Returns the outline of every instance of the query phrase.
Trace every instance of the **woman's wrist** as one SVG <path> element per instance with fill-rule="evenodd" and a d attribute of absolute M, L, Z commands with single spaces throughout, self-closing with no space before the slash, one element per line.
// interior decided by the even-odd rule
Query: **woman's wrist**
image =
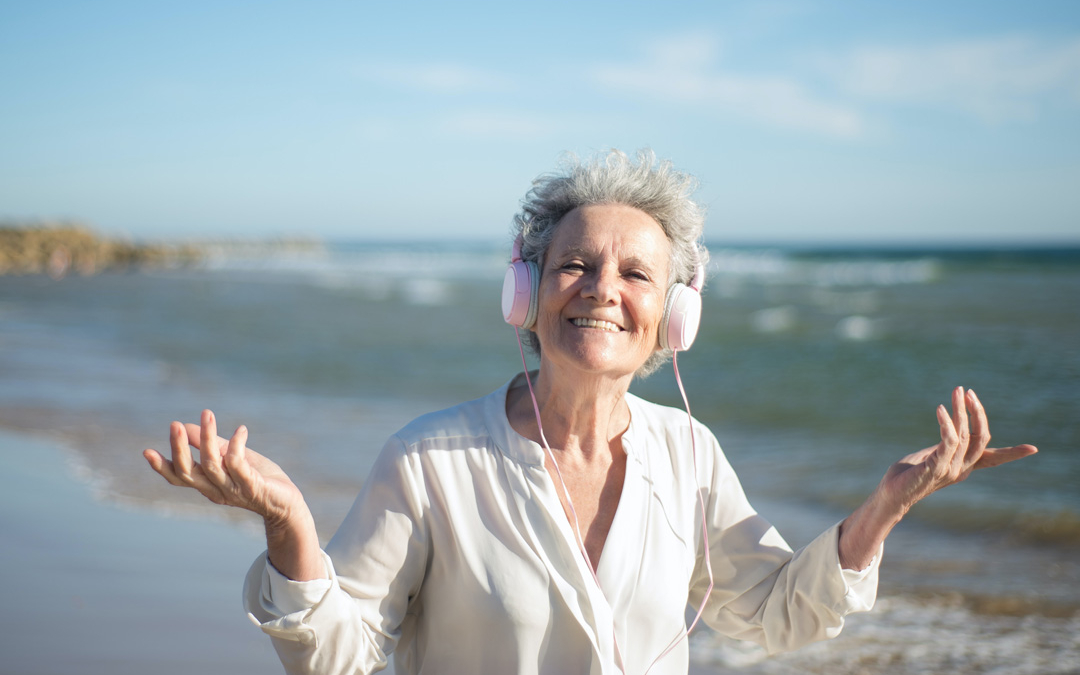
<path fill-rule="evenodd" d="M 309 511 L 305 508 L 302 513 L 286 518 L 264 518 L 268 553 L 271 564 L 282 574 L 292 580 L 301 581 L 326 578 L 326 572 L 314 520 Z"/>
<path fill-rule="evenodd" d="M 838 544 L 838 554 L 841 568 L 859 571 L 869 566 L 893 527 L 901 521 L 907 510 L 884 504 L 879 495 L 876 491 L 840 525 Z"/>

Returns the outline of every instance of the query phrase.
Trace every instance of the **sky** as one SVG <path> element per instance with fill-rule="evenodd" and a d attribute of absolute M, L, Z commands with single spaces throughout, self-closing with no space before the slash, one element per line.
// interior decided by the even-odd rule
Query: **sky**
<path fill-rule="evenodd" d="M 0 0 L 0 221 L 78 220 L 104 233 L 146 239 L 315 235 L 332 239 L 502 240 L 532 179 L 556 168 L 571 153 L 584 157 L 615 147 L 631 153 L 646 146 L 700 180 L 697 197 L 708 208 L 707 240 L 730 243 L 894 244 L 1080 244 L 1080 2 L 830 2 L 826 1 L 694 2 L 393 2 L 68 2 Z"/>

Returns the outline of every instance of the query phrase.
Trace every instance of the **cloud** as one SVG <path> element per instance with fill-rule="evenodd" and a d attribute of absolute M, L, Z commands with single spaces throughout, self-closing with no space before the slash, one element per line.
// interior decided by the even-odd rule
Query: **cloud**
<path fill-rule="evenodd" d="M 1080 103 L 1080 38 L 1052 45 L 1032 38 L 1009 36 L 918 47 L 868 47 L 857 50 L 842 59 L 828 59 L 822 63 L 841 88 L 853 95 L 868 100 L 961 111 L 992 125 L 1015 120 L 1034 120 L 1045 106 L 1063 98 L 1073 105 Z"/>
<path fill-rule="evenodd" d="M 716 38 L 704 33 L 692 33 L 653 42 L 646 46 L 645 59 L 628 65 L 606 64 L 593 67 L 590 72 L 594 81 L 606 88 L 632 95 L 665 100 L 674 104 L 688 104 L 719 113 L 734 115 L 766 124 L 837 137 L 858 137 L 864 133 L 865 123 L 859 111 L 845 104 L 829 100 L 814 93 L 800 81 L 790 76 L 737 73 L 723 69 L 720 64 L 720 44 Z"/>
<path fill-rule="evenodd" d="M 451 63 L 429 63 L 425 64 L 366 64 L 357 69 L 358 74 L 365 79 L 430 93 L 455 94 L 486 92 L 501 92 L 510 91 L 516 88 L 512 78 L 491 70 Z"/>
<path fill-rule="evenodd" d="M 474 110 L 451 115 L 440 122 L 439 129 L 445 134 L 457 137 L 509 140 L 534 140 L 551 135 L 559 131 L 560 126 L 552 120 L 538 115 L 513 112 L 482 110 Z"/>
<path fill-rule="evenodd" d="M 575 88 L 583 85 L 623 107 L 626 100 L 660 102 L 677 115 L 693 114 L 745 119 L 757 125 L 843 139 L 861 139 L 884 127 L 887 116 L 911 108 L 952 111 L 991 124 L 1037 119 L 1044 110 L 1056 105 L 1080 106 L 1080 38 L 1054 43 L 1034 38 L 1012 36 L 959 40 L 929 45 L 841 47 L 826 54 L 791 52 L 772 55 L 785 60 L 767 70 L 752 71 L 729 64 L 746 62 L 745 55 L 726 60 L 723 43 L 714 32 L 697 31 L 675 34 L 643 44 L 638 57 L 628 61 L 565 65 L 551 64 L 546 72 L 532 75 L 541 88 Z M 565 120 L 565 111 L 538 113 L 529 94 L 509 71 L 449 62 L 370 64 L 359 69 L 363 78 L 438 97 L 458 95 L 468 107 L 434 106 L 426 128 L 439 136 L 478 139 L 525 140 L 549 137 L 569 129 L 591 128 L 588 119 Z M 398 122 L 385 120 L 367 126 L 367 137 L 386 138 L 397 135 Z M 499 94 L 495 107 L 483 109 L 484 94 Z"/>
<path fill-rule="evenodd" d="M 367 116 L 355 120 L 351 128 L 353 138 L 363 142 L 399 142 L 404 139 L 461 140 L 530 141 L 547 138 L 565 129 L 567 125 L 562 121 L 543 115 L 504 110 L 469 109 L 458 111 L 439 111 L 419 122 L 414 119 L 403 119 L 390 116 Z"/>

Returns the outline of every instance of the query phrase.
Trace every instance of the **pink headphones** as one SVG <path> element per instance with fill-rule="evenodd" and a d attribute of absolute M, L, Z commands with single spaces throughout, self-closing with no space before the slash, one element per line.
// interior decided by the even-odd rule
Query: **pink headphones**
<path fill-rule="evenodd" d="M 689 286 L 679 283 L 672 284 L 667 293 L 664 311 L 658 333 L 660 348 L 682 351 L 689 349 L 694 341 L 700 324 L 702 305 L 700 292 L 704 279 L 704 270 L 698 261 L 695 265 L 695 274 Z M 503 316 L 508 324 L 531 330 L 537 320 L 538 292 L 540 273 L 535 263 L 521 260 L 522 239 L 519 234 L 513 245 L 511 263 L 505 275 L 501 301 Z"/>

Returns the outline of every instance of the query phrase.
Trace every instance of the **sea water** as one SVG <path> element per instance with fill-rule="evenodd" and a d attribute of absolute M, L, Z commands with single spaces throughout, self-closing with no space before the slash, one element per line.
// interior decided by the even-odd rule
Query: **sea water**
<path fill-rule="evenodd" d="M 1036 444 L 1041 453 L 1017 463 L 985 471 L 920 503 L 885 545 L 879 605 L 870 616 L 851 617 L 840 639 L 767 660 L 759 650 L 702 631 L 691 643 L 695 662 L 751 673 L 1080 672 L 1080 311 L 1080 250 L 821 250 L 713 247 L 699 340 L 678 362 L 694 414 L 714 430 L 755 506 L 797 547 L 846 515 L 870 493 L 891 462 L 937 441 L 936 409 L 957 385 L 975 389 L 988 410 L 994 445 Z M 80 451 L 77 469 L 102 495 L 156 508 L 206 509 L 198 500 L 164 488 L 138 457 L 143 446 L 167 450 L 167 425 L 173 419 L 196 421 L 201 408 L 213 407 L 226 435 L 241 422 L 251 428 L 251 445 L 281 463 L 308 496 L 325 540 L 340 521 L 387 436 L 418 414 L 490 393 L 520 370 L 517 343 L 499 314 L 499 296 L 507 255 L 502 244 L 334 244 L 300 250 L 224 247 L 198 268 L 85 277 L 0 277 L 0 424 L 61 435 Z M 640 396 L 669 405 L 681 404 L 670 366 L 632 387 Z"/>

